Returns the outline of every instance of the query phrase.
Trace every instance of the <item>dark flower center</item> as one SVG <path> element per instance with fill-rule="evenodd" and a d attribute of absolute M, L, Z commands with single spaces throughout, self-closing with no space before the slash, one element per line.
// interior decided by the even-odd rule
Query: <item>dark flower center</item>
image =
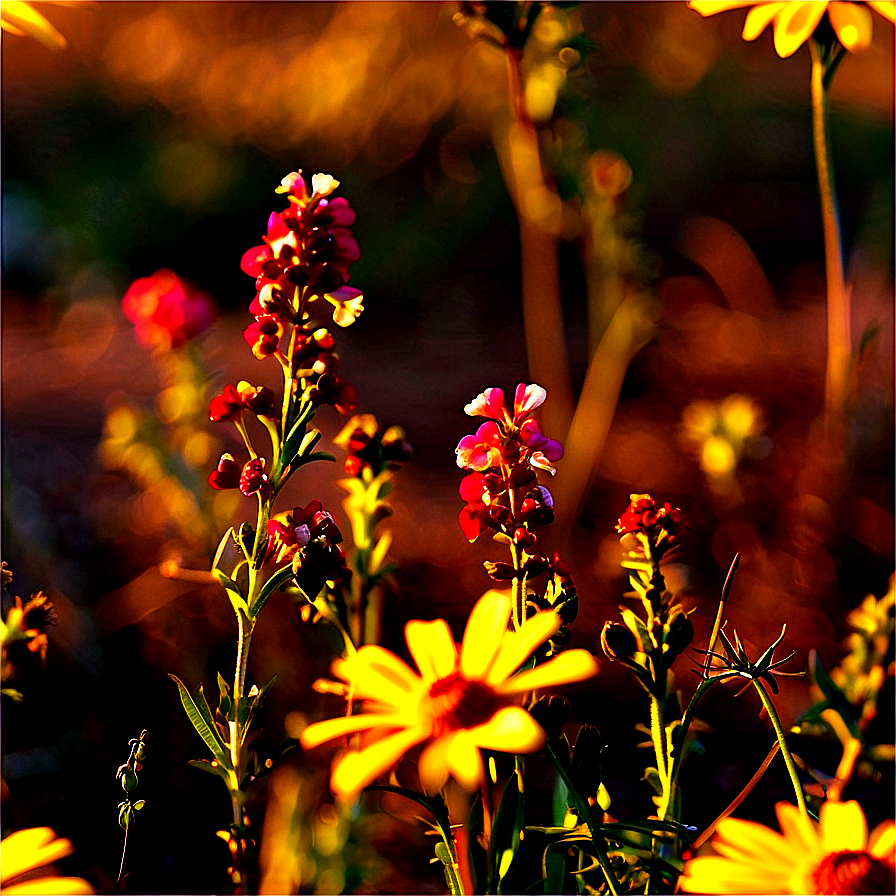
<path fill-rule="evenodd" d="M 485 723 L 501 708 L 509 703 L 484 682 L 467 680 L 457 670 L 450 675 L 435 682 L 430 689 L 430 705 L 435 721 L 436 735 L 446 731 L 471 728 Z"/>
<path fill-rule="evenodd" d="M 840 851 L 826 856 L 813 873 L 816 894 L 847 894 L 847 896 L 859 896 L 859 894 L 894 894 L 894 867 L 864 851 Z"/>

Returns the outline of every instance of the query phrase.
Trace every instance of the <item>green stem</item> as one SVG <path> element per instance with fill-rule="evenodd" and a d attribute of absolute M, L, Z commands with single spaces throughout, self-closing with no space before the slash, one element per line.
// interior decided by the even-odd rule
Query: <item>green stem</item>
<path fill-rule="evenodd" d="M 773 725 L 785 764 L 793 786 L 798 806 L 801 812 L 808 818 L 809 814 L 805 800 L 794 760 L 787 745 L 784 733 L 778 716 L 772 701 L 760 680 L 753 678 L 752 682 L 757 691 Z"/>
<path fill-rule="evenodd" d="M 512 622 L 514 631 L 519 631 L 526 617 L 525 604 L 525 579 L 522 573 L 522 560 L 517 545 L 511 541 L 509 546 L 515 574 L 511 584 L 512 604 Z"/>
<path fill-rule="evenodd" d="M 662 706 L 660 701 L 652 694 L 650 700 L 650 714 L 651 732 L 657 764 L 657 769 L 666 794 L 668 782 L 668 761 L 662 715 Z"/>
<path fill-rule="evenodd" d="M 827 297 L 827 352 L 825 398 L 825 410 L 828 417 L 828 432 L 840 422 L 848 402 L 848 386 L 851 358 L 851 311 L 849 297 L 844 280 L 843 256 L 838 204 L 833 176 L 828 111 L 828 87 L 842 55 L 835 51 L 829 56 L 818 41 L 810 39 L 809 43 L 812 61 L 811 84 L 813 136 L 823 227 Z"/>
<path fill-rule="evenodd" d="M 688 705 L 678 728 L 677 741 L 670 759 L 669 784 L 670 789 L 676 787 L 679 774 L 681 768 L 688 731 L 698 702 L 713 683 L 715 679 L 704 679 L 697 688 Z"/>
<path fill-rule="evenodd" d="M 568 793 L 572 798 L 579 816 L 588 827 L 597 858 L 606 881 L 610 894 L 617 896 L 621 887 L 611 869 L 605 841 L 594 818 L 591 807 L 579 794 L 574 783 L 554 751 L 550 741 L 546 745 L 546 750 L 555 768 L 567 787 Z"/>

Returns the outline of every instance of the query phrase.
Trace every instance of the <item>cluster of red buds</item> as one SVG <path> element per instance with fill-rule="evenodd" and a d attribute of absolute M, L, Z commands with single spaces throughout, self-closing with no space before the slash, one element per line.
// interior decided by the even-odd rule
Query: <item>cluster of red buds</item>
<path fill-rule="evenodd" d="M 376 417 L 370 414 L 360 414 L 354 416 L 334 439 L 334 443 L 348 452 L 343 469 L 349 476 L 362 476 L 369 471 L 369 475 L 374 478 L 384 471 L 397 469 L 412 455 L 412 448 L 402 427 L 392 426 L 381 432 Z"/>
<path fill-rule="evenodd" d="M 464 408 L 467 415 L 488 417 L 475 433 L 461 439 L 456 449 L 458 467 L 471 471 L 461 482 L 459 492 L 466 504 L 459 517 L 460 526 L 471 543 L 484 531 L 490 528 L 510 536 L 520 548 L 528 551 L 535 543 L 534 530 L 553 521 L 553 499 L 548 489 L 537 483 L 536 468 L 554 474 L 553 462 L 564 456 L 561 444 L 544 436 L 532 414 L 546 399 L 546 391 L 538 385 L 518 384 L 512 413 L 505 407 L 503 390 L 496 388 L 488 388 Z"/>
<path fill-rule="evenodd" d="M 247 497 L 257 494 L 265 501 L 270 495 L 272 488 L 270 481 L 265 470 L 265 462 L 263 458 L 251 458 L 241 467 L 230 453 L 226 453 L 221 456 L 216 469 L 209 476 L 209 485 L 218 490 L 237 488 Z"/>
<path fill-rule="evenodd" d="M 122 308 L 125 315 L 135 326 L 136 335 L 140 343 L 150 348 L 177 349 L 209 327 L 215 319 L 217 312 L 214 302 L 210 296 L 196 289 L 169 270 L 161 269 L 151 276 L 137 279 L 131 285 L 122 300 Z"/>
<path fill-rule="evenodd" d="M 314 600 L 327 581 L 347 580 L 350 574 L 346 566 L 344 553 L 340 546 L 343 537 L 331 514 L 324 510 L 319 500 L 313 500 L 305 507 L 296 507 L 293 511 L 279 514 L 268 522 L 268 534 L 267 553 L 278 564 L 290 561 L 296 583 L 310 600 Z"/>
<path fill-rule="evenodd" d="M 658 506 L 655 500 L 648 494 L 632 494 L 629 504 L 616 525 L 616 530 L 621 536 L 634 535 L 652 559 L 658 562 L 663 553 L 676 545 L 678 535 L 687 527 L 683 511 L 667 502 Z"/>

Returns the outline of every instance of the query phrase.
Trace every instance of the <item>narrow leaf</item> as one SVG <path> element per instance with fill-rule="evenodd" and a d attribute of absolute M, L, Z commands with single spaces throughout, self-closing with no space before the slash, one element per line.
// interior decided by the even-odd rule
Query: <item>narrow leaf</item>
<path fill-rule="evenodd" d="M 174 680 L 178 687 L 180 699 L 189 719 L 220 765 L 229 771 L 232 769 L 229 753 L 219 734 L 211 721 L 211 716 L 206 703 L 205 708 L 208 713 L 208 719 L 205 718 L 184 684 L 174 675 L 169 673 L 170 677 Z M 201 696 L 201 685 L 199 692 Z"/>

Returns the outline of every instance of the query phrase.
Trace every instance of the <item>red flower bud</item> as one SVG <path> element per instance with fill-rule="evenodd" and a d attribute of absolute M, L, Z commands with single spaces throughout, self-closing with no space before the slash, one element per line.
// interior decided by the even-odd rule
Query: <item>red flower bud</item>
<path fill-rule="evenodd" d="M 220 490 L 235 488 L 240 484 L 240 468 L 234 459 L 231 454 L 224 454 L 220 459 L 216 470 L 211 473 L 208 480 L 211 487 Z"/>

